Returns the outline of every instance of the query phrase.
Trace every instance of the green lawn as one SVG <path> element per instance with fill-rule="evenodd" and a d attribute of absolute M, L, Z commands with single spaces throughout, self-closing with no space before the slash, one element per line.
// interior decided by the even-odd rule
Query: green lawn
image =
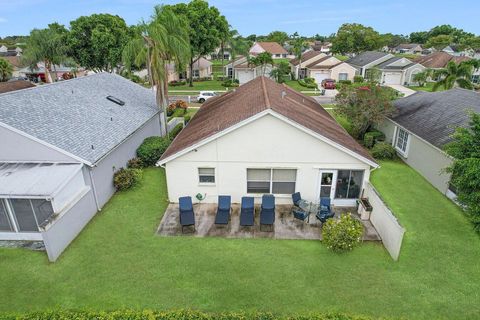
<path fill-rule="evenodd" d="M 416 91 L 420 91 L 433 92 L 433 87 L 434 83 L 432 82 L 427 82 L 423 87 L 415 86 L 411 86 L 407 87 L 409 88 Z M 437 89 L 437 91 L 443 91 L 445 90 L 443 86 Z"/>
<path fill-rule="evenodd" d="M 303 91 L 313 91 L 310 93 L 306 93 L 306 95 L 313 96 L 319 95 L 321 91 L 317 90 L 317 93 L 314 93 L 314 89 L 307 88 L 300 85 L 297 80 L 287 80 L 286 79 L 285 84 L 289 86 L 293 89 L 300 92 Z"/>
<path fill-rule="evenodd" d="M 168 117 L 168 121 L 169 120 L 174 117 L 183 117 L 187 115 L 190 115 L 192 118 L 194 114 L 195 115 L 198 110 L 198 108 L 188 108 L 186 113 L 183 112 L 183 109 L 179 108 L 176 108 L 171 116 Z"/>
<path fill-rule="evenodd" d="M 336 54 L 338 55 L 334 55 L 334 57 L 342 61 L 345 61 L 349 59 L 351 57 L 349 57 L 345 55 L 344 55 Z"/>
<path fill-rule="evenodd" d="M 167 204 L 164 169 L 146 169 L 142 183 L 134 190 L 117 194 L 89 224 L 55 264 L 48 263 L 45 253 L 17 249 L 0 249 L 0 311 L 10 312 L 60 308 L 101 310 L 119 308 L 141 308 L 164 309 L 190 308 L 211 311 L 265 310 L 283 314 L 332 311 L 379 316 L 432 319 L 478 318 L 480 311 L 480 263 L 480 240 L 458 208 L 437 191 L 417 173 L 401 162 L 381 162 L 382 168 L 373 171 L 371 179 L 407 230 L 399 262 L 394 262 L 380 244 L 367 243 L 349 254 L 339 255 L 330 252 L 318 241 L 176 237 L 157 237 L 155 231 Z"/>
<path fill-rule="evenodd" d="M 189 87 L 188 81 L 185 85 L 177 86 L 170 86 L 169 88 L 169 92 L 172 91 L 178 90 L 185 91 L 191 91 L 188 93 L 198 93 L 198 91 L 223 91 L 227 89 L 221 85 L 223 81 L 214 80 L 210 80 L 208 81 L 203 81 L 193 82 L 193 87 Z"/>

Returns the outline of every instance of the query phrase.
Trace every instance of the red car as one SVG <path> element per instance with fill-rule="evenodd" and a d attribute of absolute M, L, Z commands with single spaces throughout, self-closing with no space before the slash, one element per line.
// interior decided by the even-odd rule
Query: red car
<path fill-rule="evenodd" d="M 336 84 L 334 79 L 324 79 L 323 81 L 322 79 L 321 86 L 325 89 L 334 89 L 336 88 Z"/>

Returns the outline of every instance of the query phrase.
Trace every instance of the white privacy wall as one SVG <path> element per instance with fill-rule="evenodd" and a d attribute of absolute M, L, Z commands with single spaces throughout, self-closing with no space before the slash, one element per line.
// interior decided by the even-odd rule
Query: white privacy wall
<path fill-rule="evenodd" d="M 368 182 L 365 187 L 364 196 L 368 198 L 373 208 L 370 218 L 370 220 L 382 239 L 383 244 L 394 260 L 398 260 L 405 230 L 399 223 L 391 211 L 382 200 L 373 186 Z"/>
<path fill-rule="evenodd" d="M 368 181 L 370 169 L 369 165 L 338 149 L 325 143 L 310 135 L 271 115 L 266 115 L 219 138 L 171 161 L 166 164 L 166 170 L 169 198 L 171 202 L 178 202 L 178 198 L 182 196 L 194 196 L 198 193 L 207 195 L 206 202 L 216 203 L 218 194 L 232 195 L 232 202 L 240 202 L 242 196 L 247 196 L 247 168 L 282 168 L 297 169 L 296 190 L 301 192 L 303 198 L 310 200 L 318 199 L 318 177 L 320 169 L 350 169 L 365 170 L 364 181 Z M 198 167 L 215 168 L 216 181 L 215 185 L 204 185 L 198 183 Z M 291 195 L 280 196 L 276 195 L 277 203 L 291 203 Z M 258 202 L 262 197 L 258 194 L 254 194 Z"/>

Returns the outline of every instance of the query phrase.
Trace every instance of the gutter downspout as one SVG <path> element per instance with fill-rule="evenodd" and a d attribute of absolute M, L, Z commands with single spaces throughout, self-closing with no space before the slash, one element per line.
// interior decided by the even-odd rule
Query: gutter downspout
<path fill-rule="evenodd" d="M 98 211 L 101 211 L 101 207 L 99 205 L 97 194 L 97 192 L 95 184 L 93 177 L 93 175 L 92 171 L 94 167 L 93 166 L 89 168 L 88 168 L 90 179 L 92 187 L 95 203 Z"/>

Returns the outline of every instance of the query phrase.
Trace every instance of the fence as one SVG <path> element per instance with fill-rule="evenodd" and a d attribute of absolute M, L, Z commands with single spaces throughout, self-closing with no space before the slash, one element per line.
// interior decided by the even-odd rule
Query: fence
<path fill-rule="evenodd" d="M 168 132 L 172 131 L 175 126 L 181 123 L 184 124 L 184 118 L 182 117 L 175 117 L 168 121 L 167 126 Z"/>
<path fill-rule="evenodd" d="M 383 244 L 394 260 L 398 260 L 405 230 L 399 223 L 396 218 L 386 204 L 385 204 L 376 190 L 369 182 L 365 189 L 364 197 L 367 197 L 373 208 L 370 218 L 371 222 L 376 229 L 382 239 Z"/>

